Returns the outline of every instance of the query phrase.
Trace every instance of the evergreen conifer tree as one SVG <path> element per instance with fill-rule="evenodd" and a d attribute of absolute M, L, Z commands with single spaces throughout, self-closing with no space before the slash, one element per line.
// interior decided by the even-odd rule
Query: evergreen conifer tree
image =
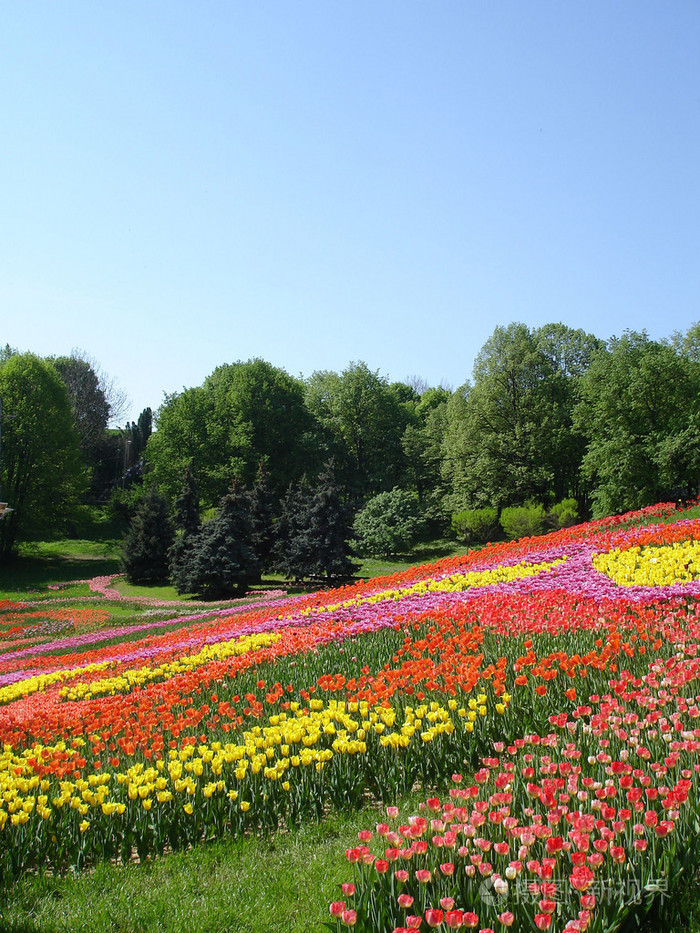
<path fill-rule="evenodd" d="M 314 554 L 312 573 L 313 577 L 323 577 L 329 582 L 345 579 L 352 576 L 359 566 L 352 559 L 352 549 L 347 540 L 352 536 L 351 510 L 342 502 L 340 489 L 334 478 L 333 462 L 331 460 L 319 477 L 318 485 L 310 501 L 308 515 L 308 534 L 312 543 Z"/>
<path fill-rule="evenodd" d="M 145 584 L 166 583 L 169 576 L 169 551 L 174 541 L 174 530 L 170 519 L 168 504 L 154 485 L 142 498 L 131 522 L 124 540 L 121 563 L 128 581 L 135 584 Z"/>
<path fill-rule="evenodd" d="M 252 547 L 261 565 L 261 572 L 270 569 L 272 552 L 274 541 L 274 501 L 272 489 L 270 482 L 270 475 L 262 461 L 259 466 L 255 485 L 249 495 L 251 520 L 252 524 Z"/>
<path fill-rule="evenodd" d="M 300 581 L 306 579 L 324 579 L 327 583 L 351 577 L 358 567 L 352 560 L 352 551 L 348 541 L 351 535 L 350 512 L 342 501 L 340 490 L 335 480 L 331 461 L 320 475 L 317 487 L 312 492 L 302 485 L 290 487 L 282 503 L 282 511 L 277 525 L 278 531 L 275 548 L 276 567 L 289 578 Z"/>
<path fill-rule="evenodd" d="M 180 494 L 174 504 L 174 519 L 179 532 L 169 552 L 171 579 L 178 593 L 193 592 L 191 576 L 193 563 L 193 554 L 201 529 L 201 521 L 199 511 L 199 497 L 196 482 L 189 468 L 187 468 L 183 477 L 183 486 Z"/>
<path fill-rule="evenodd" d="M 312 573 L 314 552 L 309 533 L 309 514 L 311 495 L 305 480 L 291 484 L 280 504 L 280 513 L 275 529 L 275 537 L 272 554 L 273 567 L 290 579 L 301 581 Z"/>
<path fill-rule="evenodd" d="M 234 485 L 221 501 L 216 516 L 202 527 L 193 548 L 189 580 L 192 591 L 207 599 L 219 599 L 231 596 L 238 597 L 244 595 L 250 583 L 259 577 L 260 565 L 252 548 L 252 524 L 250 514 L 249 496 Z"/>

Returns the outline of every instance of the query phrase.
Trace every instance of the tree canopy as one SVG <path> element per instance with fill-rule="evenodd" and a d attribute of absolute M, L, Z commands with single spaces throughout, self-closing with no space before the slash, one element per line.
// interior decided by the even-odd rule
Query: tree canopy
<path fill-rule="evenodd" d="M 302 380 L 259 358 L 218 366 L 201 384 L 167 396 L 155 416 L 149 407 L 123 429 L 107 429 L 122 398 L 92 360 L 80 353 L 44 360 L 8 346 L 0 349 L 0 400 L 3 404 L 0 480 L 11 509 L 0 527 L 0 554 L 8 555 L 17 542 L 68 523 L 78 505 L 109 502 L 112 513 L 132 509 L 155 483 L 171 507 L 186 471 L 204 510 L 213 509 L 236 483 L 252 524 L 251 546 L 259 568 L 268 569 L 273 561 L 287 573 L 339 578 L 343 571 L 322 564 L 319 550 L 338 551 L 340 564 L 348 557 L 330 533 L 333 519 L 344 530 L 349 512 L 358 513 L 375 497 L 406 496 L 432 536 L 476 524 L 480 515 L 514 508 L 543 509 L 549 523 L 564 503 L 575 502 L 574 513 L 585 518 L 643 506 L 661 498 L 693 496 L 700 490 L 700 321 L 660 342 L 632 330 L 606 341 L 558 322 L 532 328 L 520 323 L 496 327 L 476 357 L 470 377 L 456 390 L 432 387 L 418 377 L 393 383 L 363 362 L 353 362 L 340 372 L 319 370 Z M 200 530 L 180 534 L 174 552 L 192 550 Z M 329 461 L 334 462 L 333 483 L 320 480 Z M 322 506 L 320 488 L 325 487 L 328 502 Z M 246 586 L 255 576 L 249 566 Z"/>
<path fill-rule="evenodd" d="M 81 461 L 79 441 L 67 390 L 55 367 L 50 363 L 30 353 L 10 355 L 0 366 L 1 439 L 0 462 L 0 485 L 3 498 L 10 502 L 13 511 L 0 522 L 0 556 L 7 558 L 17 542 L 39 535 L 44 536 L 67 525 L 86 485 L 86 472 Z"/>
<path fill-rule="evenodd" d="M 352 363 L 340 374 L 328 371 L 316 371 L 307 382 L 306 398 L 309 409 L 321 426 L 321 440 L 325 456 L 332 456 L 341 482 L 355 494 L 362 498 L 393 487 L 403 477 L 405 466 L 402 438 L 410 417 L 408 405 L 418 396 L 407 386 L 390 385 L 387 380 L 361 363 Z"/>
<path fill-rule="evenodd" d="M 184 471 L 189 466 L 195 476 L 204 506 L 211 506 L 221 498 L 234 479 L 247 486 L 252 484 L 261 461 L 268 466 L 271 484 L 278 494 L 294 479 L 304 473 L 314 421 L 305 406 L 303 383 L 263 360 L 255 359 L 219 367 L 207 378 L 202 386 L 169 396 L 156 415 L 156 430 L 149 440 L 145 457 L 159 485 L 173 497 Z"/>
<path fill-rule="evenodd" d="M 593 515 L 598 516 L 633 509 L 678 493 L 678 484 L 697 485 L 700 474 L 697 437 L 700 397 L 700 365 L 690 358 L 679 354 L 671 346 L 650 339 L 646 333 L 627 331 L 622 337 L 611 339 L 608 346 L 596 352 L 581 385 L 581 399 L 576 410 L 576 420 L 588 443 L 581 467 L 592 485 Z"/>

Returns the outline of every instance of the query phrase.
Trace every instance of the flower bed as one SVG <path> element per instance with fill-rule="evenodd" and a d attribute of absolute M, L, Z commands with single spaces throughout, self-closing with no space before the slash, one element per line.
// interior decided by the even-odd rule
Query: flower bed
<path fill-rule="evenodd" d="M 330 910 L 329 928 L 393 933 L 407 929 L 501 929 L 601 930 L 668 893 L 696 863 L 698 649 L 700 580 L 694 566 L 700 521 L 626 529 L 633 517 L 623 516 L 483 550 L 337 590 L 194 617 L 175 628 L 165 622 L 129 629 L 131 640 L 102 646 L 82 635 L 5 653 L 0 659 L 0 871 L 5 881 L 36 867 L 78 868 L 102 858 L 129 860 L 221 835 L 288 826 L 322 814 L 326 806 L 355 807 L 370 793 L 389 807 L 415 785 L 444 787 L 451 774 L 466 776 L 444 800 L 429 798 L 423 811 L 410 819 L 395 812 L 347 852 L 355 874 Z M 673 508 L 661 505 L 633 518 L 654 520 Z"/>

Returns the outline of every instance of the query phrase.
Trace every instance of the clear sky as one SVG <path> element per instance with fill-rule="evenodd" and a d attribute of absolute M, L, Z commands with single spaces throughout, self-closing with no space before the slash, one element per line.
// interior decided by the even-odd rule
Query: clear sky
<path fill-rule="evenodd" d="M 700 319 L 700 4 L 695 0 L 231 0 L 36 0 L 18 4 L 5 0 L 0 17 L 0 342 L 45 356 L 80 349 L 94 358 L 131 398 L 128 418 L 162 403 L 164 393 L 199 384 L 218 365 L 259 356 L 297 376 L 362 360 L 393 381 L 419 375 L 429 383 L 458 386 L 470 376 L 474 357 L 498 324 L 563 322 L 605 338 L 631 327 L 662 338 Z"/>

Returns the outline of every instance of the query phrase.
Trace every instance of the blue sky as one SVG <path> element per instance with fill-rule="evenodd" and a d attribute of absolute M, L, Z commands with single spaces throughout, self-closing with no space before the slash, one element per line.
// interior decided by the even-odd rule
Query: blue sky
<path fill-rule="evenodd" d="M 218 365 L 259 356 L 299 376 L 361 360 L 393 381 L 418 375 L 431 384 L 461 385 L 470 375 L 475 356 L 495 327 L 519 320 L 533 327 L 556 320 L 606 338 L 632 327 L 660 339 L 700 319 L 700 5 L 694 0 L 634 2 L 599 0 L 313 0 L 54 2 L 4 4 L 0 28 L 0 325 L 0 343 L 50 356 L 79 348 L 94 358 L 131 398 L 128 418 L 162 402 L 163 394 L 198 384 Z"/>

